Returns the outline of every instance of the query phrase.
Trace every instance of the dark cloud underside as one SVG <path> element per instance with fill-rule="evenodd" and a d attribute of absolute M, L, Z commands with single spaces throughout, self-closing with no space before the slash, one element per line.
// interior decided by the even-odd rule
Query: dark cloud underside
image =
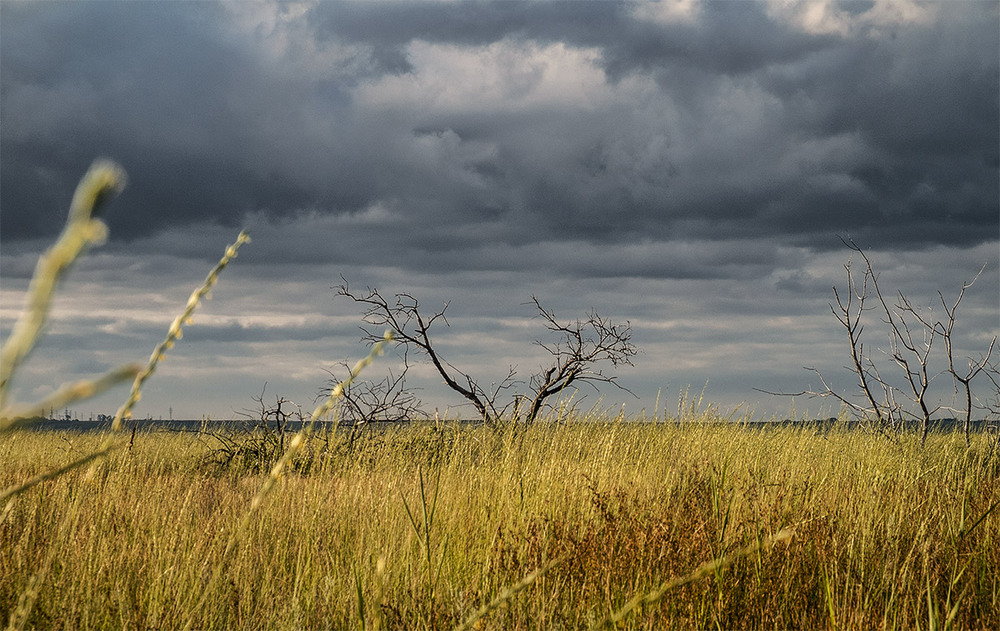
<path fill-rule="evenodd" d="M 518 244 L 564 239 L 617 242 L 686 238 L 717 239 L 783 234 L 793 244 L 836 248 L 834 234 L 850 232 L 879 243 L 973 245 L 998 233 L 998 33 L 996 3 L 954 3 L 928 23 L 896 25 L 891 33 L 811 34 L 771 14 L 763 3 L 704 2 L 696 19 L 664 23 L 646 20 L 625 3 L 320 3 L 295 19 L 239 31 L 224 6 L 204 3 L 49 3 L 3 6 L 0 226 L 5 241 L 54 233 L 77 178 L 95 155 L 110 155 L 126 165 L 132 183 L 110 218 L 114 238 L 130 239 L 203 222 L 237 226 L 249 211 L 290 219 L 303 211 L 342 214 L 391 206 L 396 226 L 414 237 L 414 246 L 448 250 L 495 242 Z M 439 54 L 474 55 L 492 46 L 505 46 L 513 79 L 495 68 L 504 84 L 494 108 L 474 102 L 444 106 L 417 86 L 413 102 L 364 103 L 360 90 L 379 96 L 428 77 Z M 530 103 L 552 76 L 551 47 L 592 52 L 591 68 L 604 77 L 601 100 Z M 873 5 L 848 2 L 844 10 L 861 16 Z M 282 47 L 267 48 L 281 34 L 288 39 Z M 414 57 L 422 45 L 431 57 Z"/>

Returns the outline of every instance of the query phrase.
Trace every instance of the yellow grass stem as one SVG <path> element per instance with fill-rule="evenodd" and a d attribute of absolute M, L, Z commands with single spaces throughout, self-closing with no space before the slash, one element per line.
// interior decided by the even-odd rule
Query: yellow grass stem
<path fill-rule="evenodd" d="M 751 555 L 765 548 L 773 547 L 776 543 L 790 539 L 794 532 L 792 528 L 786 528 L 762 541 L 751 545 L 725 556 L 703 564 L 688 575 L 671 580 L 644 594 L 639 594 L 635 596 L 619 609 L 603 619 L 597 621 L 590 627 L 591 631 L 615 626 L 627 618 L 636 608 L 655 604 L 664 598 L 668 592 L 685 585 L 715 575 L 721 570 L 731 565 L 737 560 Z"/>
<path fill-rule="evenodd" d="M 90 168 L 82 179 L 75 192 L 65 227 L 54 245 L 40 257 L 28 290 L 25 306 L 0 353 L 0 410 L 4 409 L 8 387 L 15 372 L 34 347 L 47 319 L 56 287 L 77 258 L 91 245 L 103 243 L 107 236 L 107 228 L 103 221 L 93 216 L 103 202 L 119 192 L 125 186 L 126 176 L 121 167 L 111 161 L 97 160 Z"/>
<path fill-rule="evenodd" d="M 205 605 L 209 597 L 215 590 L 226 566 L 237 545 L 266 497 L 270 493 L 287 466 L 294 458 L 311 432 L 316 421 L 326 416 L 334 407 L 346 388 L 356 379 L 363 369 L 370 365 L 376 357 L 382 354 L 384 345 L 393 339 L 391 332 L 386 331 L 383 340 L 375 344 L 368 356 L 357 362 L 346 379 L 333 388 L 329 396 L 315 408 L 309 419 L 290 441 L 288 447 L 272 468 L 251 500 L 249 508 L 237 526 L 232 532 L 222 555 L 214 565 L 210 578 L 204 585 L 197 602 L 191 610 L 184 626 L 185 631 L 194 628 L 197 616 Z"/>
<path fill-rule="evenodd" d="M 141 398 L 141 389 L 144 382 L 151 376 L 159 362 L 164 358 L 166 351 L 174 346 L 175 341 L 182 338 L 182 326 L 190 322 L 193 314 L 202 299 L 206 297 L 217 281 L 219 273 L 237 256 L 238 248 L 251 240 L 246 230 L 240 232 L 235 243 L 228 246 L 224 255 L 208 275 L 202 285 L 191 294 L 184 310 L 171 324 L 166 337 L 153 351 L 146 365 L 135 377 L 128 399 L 117 412 L 112 424 L 112 431 L 120 431 L 123 420 L 131 418 L 132 409 Z"/>
<path fill-rule="evenodd" d="M 25 423 L 21 420 L 38 415 L 51 407 L 60 407 L 66 403 L 92 397 L 118 382 L 134 377 L 133 389 L 127 402 L 120 410 L 112 429 L 115 434 L 120 430 L 122 413 L 127 413 L 139 398 L 139 389 L 143 381 L 149 377 L 168 344 L 172 346 L 173 340 L 181 338 L 179 322 L 188 321 L 199 301 L 217 281 L 218 274 L 236 254 L 237 247 L 250 240 L 245 231 L 240 234 L 236 243 L 228 247 L 222 260 L 210 273 L 202 287 L 193 293 L 182 315 L 175 319 L 168 332 L 166 340 L 157 347 L 144 370 L 133 364 L 127 365 L 110 372 L 99 379 L 64 385 L 55 393 L 43 401 L 34 405 L 14 408 L 0 416 L 0 431 L 8 430 Z M 0 493 L 0 502 L 17 495 L 37 484 L 49 480 L 106 455 L 121 446 L 117 436 L 113 434 L 106 438 L 97 450 L 66 465 L 55 469 L 8 488 Z"/>
<path fill-rule="evenodd" d="M 259 508 L 265 497 L 270 491 L 285 469 L 298 452 L 307 436 L 311 433 L 316 421 L 327 416 L 343 394 L 344 390 L 359 376 L 363 369 L 370 365 L 377 356 L 381 355 L 385 344 L 393 339 L 391 332 L 386 331 L 383 340 L 375 344 L 368 356 L 358 361 L 351 370 L 347 378 L 335 386 L 328 397 L 319 405 L 315 408 L 309 419 L 291 440 L 288 447 L 282 456 L 273 466 L 270 473 L 252 500 L 250 508 L 251 513 Z"/>
<path fill-rule="evenodd" d="M 30 405 L 12 406 L 0 413 L 0 432 L 32 423 L 47 411 L 54 408 L 61 408 L 71 403 L 91 398 L 105 391 L 118 383 L 135 378 L 142 368 L 137 364 L 127 364 L 111 371 L 94 380 L 85 380 L 63 385 L 54 393 L 41 401 Z"/>
<path fill-rule="evenodd" d="M 115 369 L 96 379 L 65 384 L 44 400 L 30 405 L 5 405 L 6 393 L 15 371 L 34 347 L 46 322 L 57 285 L 76 259 L 91 245 L 103 242 L 107 235 L 107 226 L 93 215 L 102 202 L 125 186 L 125 173 L 118 165 L 107 161 L 97 161 L 82 179 L 74 195 L 66 225 L 58 240 L 39 260 L 28 291 L 27 303 L 0 354 L 0 433 L 30 422 L 30 418 L 42 415 L 48 409 L 95 396 L 115 384 L 133 378 L 133 387 L 129 397 L 116 416 L 112 429 L 117 432 L 139 398 L 142 383 L 151 375 L 158 361 L 182 334 L 181 325 L 189 321 L 195 308 L 216 282 L 220 271 L 235 257 L 239 246 L 250 240 L 245 231 L 241 232 L 235 244 L 229 246 L 219 264 L 210 272 L 203 285 L 192 294 L 184 311 L 171 325 L 165 341 L 157 346 L 145 368 L 132 364 Z M 13 508 L 12 499 L 33 487 L 89 463 L 93 473 L 97 462 L 124 443 L 115 433 L 104 438 L 98 448 L 68 463 L 9 486 L 0 493 L 0 524 L 8 518 Z M 52 545 L 22 590 L 8 620 L 8 629 L 21 629 L 26 625 L 41 588 L 55 560 L 58 546 Z M 76 527 L 81 510 L 82 494 L 77 493 L 69 510 L 62 515 L 57 531 L 57 540 L 64 540 Z"/>
<path fill-rule="evenodd" d="M 549 561 L 527 575 L 519 582 L 504 589 L 492 600 L 466 619 L 459 625 L 455 627 L 455 631 L 466 631 L 474 628 L 478 621 L 510 600 L 520 592 L 530 586 L 549 571 L 567 559 L 569 555 L 563 555 Z"/>

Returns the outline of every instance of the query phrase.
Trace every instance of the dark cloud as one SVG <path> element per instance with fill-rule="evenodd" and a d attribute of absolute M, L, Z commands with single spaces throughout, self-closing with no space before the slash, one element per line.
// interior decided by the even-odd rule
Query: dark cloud
<path fill-rule="evenodd" d="M 697 81 L 696 74 L 731 76 L 746 75 L 762 69 L 791 62 L 831 47 L 836 43 L 830 36 L 808 36 L 768 17 L 762 3 L 746 2 L 714 2 L 705 4 L 696 22 L 675 24 L 669 26 L 631 23 L 619 39 L 601 42 L 608 47 L 604 57 L 609 75 L 614 78 L 636 71 L 655 73 L 664 87 L 670 89 L 678 87 L 672 82 L 678 79 Z"/>
<path fill-rule="evenodd" d="M 111 222 L 116 239 L 152 234 L 174 225 L 213 222 L 236 227 L 250 211 L 290 217 L 306 208 L 348 214 L 390 199 L 406 209 L 403 225 L 427 249 L 467 247 L 471 232 L 508 242 L 543 239 L 722 238 L 785 232 L 796 243 L 828 248 L 833 233 L 849 230 L 885 241 L 975 243 L 996 233 L 998 89 L 996 7 L 966 2 L 925 25 L 900 25 L 891 36 L 810 34 L 769 14 L 763 3 L 705 2 L 695 20 L 663 24 L 640 19 L 632 5 L 615 3 L 318 4 L 298 19 L 297 41 L 269 57 L 259 48 L 274 31 L 237 32 L 225 27 L 230 15 L 219 5 L 84 3 L 4 7 L 2 189 L 4 239 L 53 233 L 77 177 L 95 155 L 111 155 L 127 166 L 132 182 Z M 355 106 L 352 90 L 367 81 L 418 74 L 410 48 L 416 41 L 468 47 L 511 41 L 593 48 L 599 68 L 618 89 L 627 76 L 654 78 L 660 90 L 637 109 L 626 102 L 595 107 L 570 103 L 560 110 L 532 107 L 506 113 L 465 108 L 366 111 Z M 842 155 L 805 155 L 811 145 L 832 144 L 849 137 L 855 146 Z M 312 68 L 307 53 L 339 48 L 342 52 Z M 848 12 L 863 16 L 869 4 L 846 4 Z"/>
<path fill-rule="evenodd" d="M 597 2 L 584 4 L 563 1 L 539 3 L 517 2 L 460 2 L 456 3 L 414 2 L 383 3 L 379 6 L 368 3 L 321 3 L 314 8 L 310 19 L 316 26 L 318 36 L 371 44 L 394 49 L 405 57 L 405 46 L 415 39 L 473 46 L 488 44 L 509 37 L 547 41 L 570 41 L 575 44 L 591 45 L 599 39 L 607 41 L 620 33 L 624 23 L 629 22 L 627 4 Z"/>
<path fill-rule="evenodd" d="M 321 3 L 310 15 L 320 37 L 371 44 L 392 51 L 391 58 L 405 60 L 405 47 L 415 40 L 474 46 L 489 44 L 507 38 L 601 48 L 603 66 L 613 81 L 634 71 L 657 71 L 666 66 L 693 68 L 714 73 L 741 74 L 783 61 L 790 61 L 828 45 L 833 38 L 805 36 L 769 18 L 762 4 L 750 2 L 707 2 L 697 23 L 655 24 L 635 17 L 635 6 L 627 3 L 562 1 L 558 2 L 471 2 L 449 3 L 425 2 L 384 3 Z M 404 61 L 382 66 L 385 72 L 405 72 L 413 69 Z"/>
<path fill-rule="evenodd" d="M 255 236 L 223 279 L 236 293 L 184 340 L 212 356 L 210 360 L 179 359 L 178 381 L 222 368 L 259 379 L 264 365 L 283 371 L 286 386 L 318 362 L 355 355 L 357 313 L 330 291 L 341 276 L 388 291 L 411 291 L 433 305 L 453 300 L 456 325 L 449 352 L 456 362 L 483 370 L 526 361 L 515 351 L 527 297 L 538 293 L 560 313 L 577 314 L 591 307 L 637 320 L 637 338 L 688 382 L 744 383 L 753 370 L 735 360 L 759 359 L 762 344 L 794 355 L 783 334 L 805 349 L 824 329 L 829 293 L 844 260 L 841 235 L 887 254 L 879 263 L 909 289 L 948 288 L 985 262 L 995 262 L 1000 226 L 1000 27 L 997 3 L 832 2 L 818 23 L 793 2 L 692 2 L 692 14 L 675 14 L 685 6 L 610 2 L 132 3 L 90 2 L 0 3 L 0 228 L 5 292 L 23 290 L 37 253 L 59 230 L 76 181 L 95 157 L 108 156 L 124 164 L 130 186 L 106 211 L 113 240 L 77 266 L 60 324 L 42 350 L 71 349 L 76 330 L 97 331 L 79 350 L 143 346 L 143 352 L 67 360 L 73 371 L 143 358 L 191 291 L 243 225 Z M 981 299 L 969 315 L 980 332 L 996 330 L 995 300 Z M 787 357 L 762 358 L 762 368 L 788 376 Z M 95 312 L 75 329 L 64 323 L 88 309 Z M 985 292 L 994 296 L 997 275 L 986 272 Z M 477 340 L 481 329 L 494 331 L 497 339 Z M 229 394 L 247 383 L 232 377 Z M 637 379 L 659 380 L 655 369 Z"/>

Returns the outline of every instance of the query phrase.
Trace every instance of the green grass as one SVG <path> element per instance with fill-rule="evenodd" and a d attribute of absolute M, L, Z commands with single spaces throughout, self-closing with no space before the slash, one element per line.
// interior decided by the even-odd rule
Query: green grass
<path fill-rule="evenodd" d="M 452 628 L 553 558 L 562 561 L 478 620 L 476 629 L 588 628 L 641 596 L 714 560 L 742 551 L 731 565 L 708 566 L 705 578 L 667 590 L 655 603 L 631 609 L 622 624 L 627 628 L 695 627 L 862 628 L 933 628 L 950 620 L 958 628 L 1000 628 L 1000 508 L 1000 460 L 987 449 L 986 436 L 966 451 L 961 434 L 932 436 L 925 449 L 910 435 L 896 443 L 870 435 L 836 431 L 825 437 L 800 429 L 755 430 L 697 422 L 682 425 L 592 422 L 545 425 L 498 433 L 484 428 L 415 426 L 368 437 L 353 447 L 315 435 L 309 444 L 327 447 L 309 474 L 287 474 L 263 501 L 210 591 L 204 589 L 264 477 L 205 465 L 206 444 L 187 435 L 139 434 L 132 452 L 118 451 L 92 472 L 79 469 L 16 496 L 0 522 L 0 611 L 12 612 L 36 568 L 54 559 L 26 625 L 47 628 L 176 628 L 190 621 L 192 628 Z M 97 436 L 18 431 L 0 435 L 0 485 L 9 485 L 88 451 L 104 439 Z M 795 533 L 785 542 L 757 545 L 787 526 Z"/>

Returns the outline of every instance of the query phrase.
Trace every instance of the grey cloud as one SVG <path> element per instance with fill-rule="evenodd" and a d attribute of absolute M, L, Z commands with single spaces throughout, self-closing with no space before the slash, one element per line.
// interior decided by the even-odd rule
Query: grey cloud
<path fill-rule="evenodd" d="M 332 205 L 355 205 L 369 196 L 339 185 L 337 194 L 295 181 L 278 163 L 269 162 L 269 125 L 293 126 L 302 115 L 302 87 L 273 74 L 266 75 L 249 52 L 224 40 L 219 31 L 226 17 L 216 5 L 126 5 L 97 2 L 88 5 L 54 4 L 5 10 L 3 67 L 4 141 L 4 234 L 16 236 L 49 233 L 58 225 L 76 180 L 95 156 L 108 155 L 122 163 L 130 174 L 130 185 L 118 205 L 126 203 L 134 210 L 110 214 L 109 222 L 118 238 L 146 234 L 171 226 L 207 219 L 235 226 L 247 211 L 265 208 L 280 212 L 309 205 L 321 198 Z M 65 111 L 52 111 L 52 103 L 70 99 Z M 44 52 L 59 49 L 61 56 Z M 58 40 L 66 47 L 50 45 Z"/>
<path fill-rule="evenodd" d="M 265 343 L 282 341 L 289 342 L 314 342 L 332 337 L 342 338 L 357 337 L 357 325 L 353 324 L 334 327 L 328 323 L 267 325 L 248 322 L 231 321 L 224 324 L 201 323 L 197 326 L 192 326 L 184 338 L 195 344 L 212 343 Z"/>
<path fill-rule="evenodd" d="M 611 77 L 616 78 L 635 71 L 654 72 L 665 87 L 676 87 L 675 80 L 692 79 L 691 70 L 726 76 L 743 75 L 774 65 L 786 63 L 821 51 L 834 45 L 836 40 L 828 36 L 808 36 L 768 17 L 761 2 L 709 2 L 704 4 L 698 20 L 692 24 L 681 23 L 672 25 L 633 24 L 614 44 L 609 45 L 605 54 L 606 67 Z"/>
<path fill-rule="evenodd" d="M 313 18 L 320 36 L 375 43 L 400 50 L 414 39 L 472 45 L 487 44 L 510 36 L 556 40 L 570 35 L 574 41 L 588 41 L 603 33 L 602 39 L 615 34 L 621 22 L 627 18 L 628 7 L 620 3 L 597 3 L 553 2 L 537 3 L 515 2 L 467 2 L 451 3 L 421 2 L 383 3 L 379 6 L 363 3 L 322 3 L 315 8 Z"/>
<path fill-rule="evenodd" d="M 803 270 L 794 270 L 794 271 L 780 275 L 774 284 L 775 288 L 781 291 L 807 295 L 814 294 L 819 290 L 826 291 L 830 287 L 822 281 L 817 280 L 807 272 Z"/>
<path fill-rule="evenodd" d="M 323 4 L 314 7 L 299 35 L 387 50 L 396 61 L 372 59 L 347 73 L 305 71 L 290 57 L 270 67 L 249 41 L 223 31 L 224 12 L 216 5 L 127 5 L 95 3 L 5 9 L 3 71 L 5 120 L 3 152 L 3 233 L 7 239 L 53 232 L 77 177 L 95 153 L 117 157 L 129 170 L 132 183 L 109 217 L 115 239 L 153 234 L 172 225 L 214 223 L 235 228 L 250 211 L 293 218 L 304 209 L 353 214 L 387 200 L 402 207 L 397 226 L 415 238 L 409 248 L 447 251 L 486 241 L 519 243 L 561 238 L 621 242 L 644 238 L 727 239 L 780 232 L 799 245 L 836 248 L 835 234 L 848 230 L 884 241 L 973 243 L 997 231 L 997 149 L 994 141 L 998 116 L 996 59 L 995 7 L 968 3 L 928 27 L 900 28 L 896 38 L 810 36 L 769 17 L 760 3 L 706 3 L 698 21 L 665 26 L 639 21 L 625 5 L 609 3 Z M 585 114 L 534 110 L 498 116 L 487 112 L 366 112 L 353 109 L 348 90 L 366 77 L 414 72 L 404 55 L 415 40 L 472 45 L 508 39 L 597 47 L 610 81 L 648 74 L 659 82 L 661 104 L 614 104 Z M 855 135 L 861 150 L 831 163 L 795 164 L 800 146 Z M 53 35 L 70 44 L 64 52 L 38 44 Z M 51 102 L 77 103 L 79 110 L 52 111 Z"/>
<path fill-rule="evenodd" d="M 635 4 L 598 2 L 318 3 L 303 15 L 268 22 L 268 4 L 0 2 L 0 196 L 4 294 L 22 289 L 39 252 L 62 225 L 73 188 L 94 156 L 119 159 L 130 175 L 130 186 L 107 210 L 112 241 L 79 264 L 64 290 L 75 305 L 100 300 L 123 317 L 80 321 L 80 331 L 113 324 L 84 344 L 58 328 L 40 353 L 130 347 L 101 361 L 144 358 L 184 300 L 245 224 L 255 238 L 223 276 L 217 298 L 178 348 L 176 365 L 201 376 L 210 369 L 237 373 L 218 392 L 254 392 L 277 361 L 288 386 L 292 369 L 357 355 L 357 309 L 332 295 L 340 276 L 387 291 L 411 291 L 430 306 L 454 300 L 449 353 L 456 363 L 491 371 L 490 356 L 529 366 L 511 342 L 525 337 L 523 301 L 534 293 L 567 317 L 594 307 L 615 317 L 635 318 L 651 369 L 633 377 L 655 394 L 654 381 L 744 383 L 756 360 L 772 374 L 791 375 L 814 348 L 828 357 L 834 343 L 818 342 L 845 256 L 840 235 L 879 251 L 885 278 L 920 296 L 947 289 L 990 261 L 981 291 L 968 301 L 970 330 L 995 331 L 996 242 L 1000 232 L 998 13 L 996 2 L 950 3 L 931 21 L 816 36 L 769 14 L 762 2 L 704 2 L 695 20 L 667 24 L 643 20 Z M 434 64 L 515 64 L 531 53 L 531 63 L 499 77 L 493 102 Z M 562 70 L 550 86 L 560 50 L 594 65 Z M 577 80 L 589 82 L 577 101 L 564 96 Z M 871 3 L 837 3 L 862 17 Z M 801 351 L 778 340 L 791 329 Z M 493 330 L 500 341 L 475 339 L 480 330 Z M 774 345 L 778 356 L 766 358 L 757 344 Z M 191 379 L 166 371 L 164 385 Z M 294 313 L 305 319 L 272 324 Z"/>
<path fill-rule="evenodd" d="M 418 40 L 480 46 L 508 38 L 549 42 L 563 41 L 576 46 L 602 48 L 604 66 L 613 81 L 630 72 L 653 70 L 671 64 L 715 72 L 739 74 L 785 60 L 790 60 L 829 44 L 830 38 L 809 37 L 768 18 L 762 4 L 749 2 L 707 2 L 697 23 L 665 25 L 646 22 L 634 17 L 635 6 L 627 3 L 562 1 L 535 3 L 528 2 L 456 3 L 417 2 L 368 4 L 362 3 L 321 3 L 311 15 L 320 36 L 363 42 L 376 42 L 402 55 L 408 43 Z M 392 69 L 410 69 L 401 63 Z"/>

